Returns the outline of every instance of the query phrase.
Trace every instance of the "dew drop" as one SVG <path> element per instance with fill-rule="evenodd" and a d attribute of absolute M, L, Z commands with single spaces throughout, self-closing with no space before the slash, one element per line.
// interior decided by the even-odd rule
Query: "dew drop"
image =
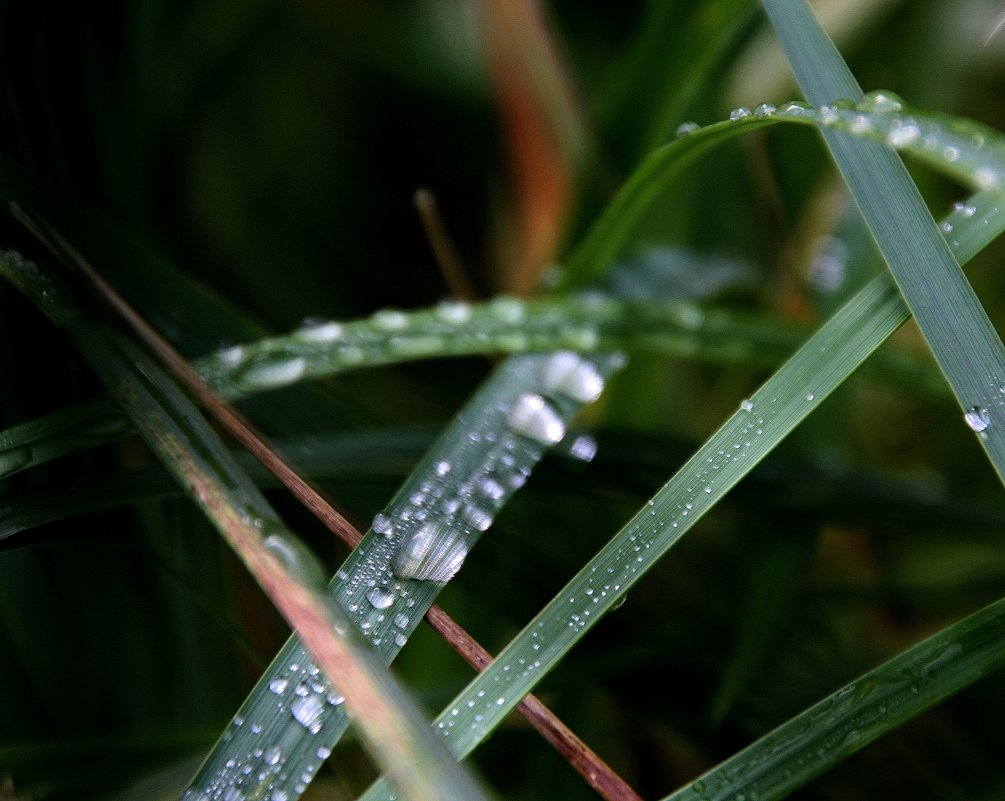
<path fill-rule="evenodd" d="M 768 117 L 772 115 L 776 112 L 776 107 L 769 103 L 762 103 L 755 107 L 753 113 L 755 117 L 762 118 Z"/>
<path fill-rule="evenodd" d="M 399 632 L 394 635 L 394 644 L 399 648 L 403 648 L 407 641 L 407 636 Z"/>
<path fill-rule="evenodd" d="M 467 503 L 461 511 L 461 519 L 477 531 L 485 531 L 490 527 L 493 519 L 491 514 L 479 505 L 472 503 Z"/>
<path fill-rule="evenodd" d="M 982 406 L 977 405 L 970 408 L 964 415 L 964 419 L 967 425 L 975 432 L 980 433 L 985 431 L 989 426 L 991 421 L 989 412 Z"/>
<path fill-rule="evenodd" d="M 307 368 L 307 361 L 300 357 L 259 363 L 251 366 L 241 373 L 240 380 L 250 386 L 265 388 L 278 387 L 294 382 L 303 376 Z"/>
<path fill-rule="evenodd" d="M 736 121 L 751 116 L 750 110 L 746 107 L 740 106 L 730 111 L 729 118 L 732 121 Z"/>
<path fill-rule="evenodd" d="M 435 311 L 438 318 L 444 322 L 453 325 L 460 325 L 468 322 L 471 318 L 472 313 L 470 305 L 466 303 L 455 301 L 444 301 L 438 304 Z"/>
<path fill-rule="evenodd" d="M 967 219 L 973 217 L 976 212 L 976 208 L 974 206 L 966 204 L 962 202 L 956 202 L 953 207 L 953 211 L 961 217 Z"/>
<path fill-rule="evenodd" d="M 439 523 L 425 523 L 417 529 L 401 544 L 395 558 L 394 571 L 397 576 L 404 579 L 427 580 L 441 582 L 448 582 L 461 567 L 466 556 L 468 547 L 462 533 L 450 526 Z"/>
<path fill-rule="evenodd" d="M 332 751 L 330 747 L 322 746 L 317 749 L 316 754 L 317 758 L 323 761 L 328 759 L 331 755 Z"/>
<path fill-rule="evenodd" d="M 524 319 L 525 313 L 525 305 L 518 299 L 506 296 L 501 296 L 492 300 L 489 305 L 489 309 L 495 317 L 503 322 L 510 324 L 515 324 L 520 322 Z"/>
<path fill-rule="evenodd" d="M 237 345 L 221 350 L 216 353 L 217 360 L 228 366 L 233 367 L 241 363 L 245 359 L 246 351 L 243 346 Z"/>
<path fill-rule="evenodd" d="M 920 130 L 916 124 L 910 123 L 906 124 L 899 124 L 891 127 L 886 137 L 887 143 L 894 148 L 899 148 L 907 146 L 916 140 L 920 134 Z"/>
<path fill-rule="evenodd" d="M 867 93 L 857 107 L 862 111 L 873 112 L 884 112 L 895 113 L 903 110 L 903 102 L 901 98 L 893 93 L 880 90 Z"/>
<path fill-rule="evenodd" d="M 376 327 L 383 330 L 388 331 L 400 330 L 406 327 L 408 323 L 408 317 L 404 312 L 392 309 L 385 309 L 375 312 L 371 317 L 371 323 Z"/>
<path fill-rule="evenodd" d="M 815 394 L 813 393 L 808 393 L 806 396 L 806 400 L 811 402 L 815 400 Z"/>
<path fill-rule="evenodd" d="M 749 412 L 753 409 L 753 405 L 752 401 L 748 399 L 743 399 L 740 404 L 740 409 L 745 412 Z"/>
<path fill-rule="evenodd" d="M 696 122 L 690 121 L 686 121 L 677 126 L 676 133 L 677 138 L 682 138 L 698 130 L 700 126 Z"/>
<path fill-rule="evenodd" d="M 438 476 L 442 477 L 446 475 L 450 472 L 452 466 L 449 461 L 439 461 L 435 467 L 435 471 Z"/>
<path fill-rule="evenodd" d="M 333 321 L 312 321 L 303 325 L 294 332 L 293 336 L 299 340 L 314 343 L 328 343 L 336 341 L 343 336 L 343 325 Z"/>
<path fill-rule="evenodd" d="M 376 609 L 386 609 L 393 605 L 394 601 L 394 595 L 376 586 L 368 592 L 366 597 L 370 604 Z"/>
<path fill-rule="evenodd" d="M 282 695 L 287 688 L 289 683 L 287 679 L 283 677 L 274 677 L 269 684 L 269 690 L 276 695 Z"/>
<path fill-rule="evenodd" d="M 507 413 L 507 425 L 514 433 L 546 445 L 553 445 L 560 441 L 565 433 L 565 425 L 561 418 L 551 405 L 542 396 L 532 393 L 524 393 L 517 398 Z"/>
<path fill-rule="evenodd" d="M 372 528 L 375 533 L 382 534 L 390 534 L 393 530 L 393 523 L 390 517 L 383 513 L 377 513 L 374 517 L 372 523 Z"/>
<path fill-rule="evenodd" d="M 316 734 L 320 729 L 320 719 L 323 708 L 323 703 L 320 697 L 314 694 L 303 697 L 299 697 L 291 704 L 290 711 L 295 720 L 311 732 Z"/>
<path fill-rule="evenodd" d="M 265 749 L 262 756 L 262 760 L 268 765 L 272 766 L 278 764 L 282 757 L 281 749 L 277 746 L 273 745 Z"/>
<path fill-rule="evenodd" d="M 569 454 L 576 459 L 585 462 L 590 462 L 595 457 L 597 450 L 597 442 L 592 436 L 586 435 L 579 435 L 569 447 Z"/>
<path fill-rule="evenodd" d="M 570 351 L 561 351 L 552 355 L 545 364 L 542 378 L 544 387 L 550 391 L 556 392 L 583 403 L 588 403 L 597 399 L 603 390 L 604 380 L 593 363 Z"/>

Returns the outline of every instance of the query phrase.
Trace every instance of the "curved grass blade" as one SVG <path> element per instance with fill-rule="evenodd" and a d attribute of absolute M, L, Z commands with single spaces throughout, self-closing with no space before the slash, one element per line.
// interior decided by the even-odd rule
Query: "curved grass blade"
<path fill-rule="evenodd" d="M 770 801 L 781 799 L 878 738 L 1005 665 L 1005 598 L 953 624 L 901 653 L 828 696 L 696 779 L 693 783 L 667 796 L 663 801 L 714 801 L 744 797 Z"/>
<path fill-rule="evenodd" d="M 336 678 L 373 757 L 392 771 L 400 794 L 418 801 L 431 798 L 478 799 L 483 795 L 429 731 L 420 712 L 364 643 L 341 609 L 325 591 L 322 572 L 314 557 L 285 529 L 270 506 L 236 464 L 191 402 L 141 349 L 85 316 L 55 282 L 15 254 L 7 254 L 0 262 L 0 270 L 62 328 L 122 404 L 144 438 L 240 556 L 312 652 L 325 674 Z M 313 734 L 321 732 L 318 712 L 331 690 L 324 686 L 320 692 L 309 689 L 291 709 L 296 723 Z M 229 776 L 204 795 L 190 793 L 189 798 L 207 798 L 240 791 L 242 782 Z M 278 786 L 301 784 L 301 775 L 288 776 L 268 758 L 262 766 Z M 259 748 L 280 748 L 279 744 L 258 740 Z"/>
<path fill-rule="evenodd" d="M 680 538 L 910 316 L 888 274 L 880 274 L 828 321 L 706 441 L 678 472 L 498 655 L 492 666 L 472 681 L 437 718 L 436 726 L 458 759 L 469 754 L 568 651 Z M 968 261 L 1005 229 L 1005 193 L 993 190 L 974 195 L 967 204 L 975 214 L 963 217 L 955 210 L 947 219 L 957 235 L 954 248 L 963 262 Z M 389 786 L 381 779 L 363 797 L 368 801 L 389 798 Z"/>
<path fill-rule="evenodd" d="M 967 425 L 976 433 L 1000 478 L 1005 482 L 1005 347 L 936 225 L 902 162 L 890 148 L 824 127 L 822 135 L 920 329 L 957 398 Z M 863 94 L 842 58 L 803 0 L 762 0 L 800 84 L 810 102 L 820 103 L 835 97 L 846 97 L 857 103 Z M 901 137 L 917 137 L 917 126 L 901 131 Z"/>
<path fill-rule="evenodd" d="M 509 353 L 570 347 L 576 349 L 650 348 L 683 356 L 773 364 L 791 352 L 802 338 L 800 333 L 718 312 L 704 314 L 689 301 L 641 304 L 595 294 L 524 302 L 502 297 L 483 306 L 446 302 L 433 309 L 408 314 L 387 309 L 367 320 L 350 323 L 320 320 L 285 337 L 270 338 L 211 353 L 193 363 L 208 383 L 229 398 L 351 369 L 423 358 L 492 353 Z M 699 129 L 653 153 L 622 190 L 566 265 L 566 284 L 578 285 L 599 275 L 622 249 L 636 222 L 665 189 L 676 172 L 697 155 L 737 133 L 779 122 L 826 126 L 890 144 L 977 189 L 1005 184 L 1005 141 L 1001 134 L 971 121 L 910 109 L 889 92 L 874 92 L 860 106 L 823 105 L 819 110 L 795 102 L 776 107 L 761 103 L 752 113 L 742 109 L 736 118 Z M 0 433 L 0 476 L 101 441 L 101 436 L 35 441 L 28 433 L 61 425 L 58 414 Z M 892 354 L 876 374 L 897 380 L 898 375 L 932 393 L 940 391 L 941 380 Z M 98 431 L 107 424 L 104 409 L 95 406 L 92 425 Z M 80 410 L 59 415 L 79 415 L 82 423 L 88 416 Z"/>

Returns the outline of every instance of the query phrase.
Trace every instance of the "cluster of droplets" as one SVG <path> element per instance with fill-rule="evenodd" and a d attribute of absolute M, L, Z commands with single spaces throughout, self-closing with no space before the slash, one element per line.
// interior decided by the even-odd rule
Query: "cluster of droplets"
<path fill-rule="evenodd" d="M 406 506 L 374 516 L 373 531 L 397 539 L 398 547 L 393 566 L 397 578 L 448 582 L 463 564 L 472 542 L 488 528 L 508 497 L 525 483 L 544 448 L 558 444 L 566 436 L 566 419 L 576 404 L 589 403 L 599 398 L 605 382 L 595 362 L 572 351 L 561 351 L 539 359 L 541 393 L 526 391 L 496 411 L 504 416 L 506 431 L 495 434 L 495 423 L 487 420 L 488 430 L 468 433 L 476 441 L 491 440 L 477 470 L 454 478 L 451 462 L 439 461 L 432 468 L 441 480 L 424 482 L 409 498 Z M 577 437 L 568 449 L 570 454 L 586 460 L 592 458 L 596 447 L 590 438 Z M 371 602 L 384 603 L 384 595 L 370 596 Z"/>
<path fill-rule="evenodd" d="M 882 141 L 894 149 L 911 149 L 949 163 L 966 161 L 966 172 L 980 190 L 1005 186 L 1005 142 L 1000 135 L 975 123 L 957 121 L 951 126 L 924 119 L 919 115 L 905 114 L 905 102 L 893 93 L 881 90 L 868 93 L 857 103 L 847 100 L 840 100 L 815 108 L 801 101 L 790 101 L 777 106 L 763 102 L 752 110 L 741 105 L 729 111 L 728 118 L 732 123 L 748 119 L 779 118 L 806 118 L 826 127 L 838 128 L 859 136 L 865 136 Z M 685 137 L 699 130 L 700 126 L 690 121 L 681 124 L 677 130 L 677 137 Z"/>
<path fill-rule="evenodd" d="M 540 311 L 530 316 L 527 303 L 515 297 L 499 296 L 478 310 L 464 302 L 448 300 L 429 310 L 407 313 L 394 309 L 381 309 L 365 320 L 344 323 L 328 320 L 307 320 L 291 335 L 223 348 L 196 363 L 197 370 L 208 383 L 227 395 L 239 395 L 283 387 L 304 379 L 324 375 L 365 364 L 373 365 L 450 353 L 497 351 L 514 352 L 559 347 L 582 351 L 594 351 L 600 343 L 600 332 L 588 313 L 568 315 L 569 310 Z"/>
<path fill-rule="evenodd" d="M 321 735 L 326 711 L 343 703 L 345 699 L 325 679 L 319 668 L 309 661 L 291 663 L 284 672 L 270 677 L 267 683 L 269 694 L 265 704 L 271 716 L 276 711 L 289 716 L 295 727 L 279 729 L 280 733 L 274 737 L 266 733 L 275 729 L 255 720 L 236 717 L 222 736 L 225 742 L 233 742 L 235 735 L 241 731 L 249 749 L 243 754 L 233 753 L 220 770 L 201 787 L 188 789 L 182 796 L 182 801 L 244 801 L 259 797 L 271 801 L 288 801 L 290 795 L 283 787 L 292 786 L 298 795 L 304 792 L 318 770 L 331 753 L 331 748 Z M 294 751 L 307 753 L 298 761 L 293 776 L 287 766 Z M 304 741 L 302 732 L 309 734 L 309 739 Z"/>

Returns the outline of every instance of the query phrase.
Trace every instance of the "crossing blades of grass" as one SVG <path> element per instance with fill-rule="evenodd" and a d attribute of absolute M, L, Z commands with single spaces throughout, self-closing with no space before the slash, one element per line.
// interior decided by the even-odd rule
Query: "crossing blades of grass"
<path fill-rule="evenodd" d="M 881 274 L 827 322 L 711 436 L 666 485 L 612 539 L 501 652 L 491 666 L 468 685 L 438 717 L 436 723 L 455 756 L 465 757 L 608 610 L 716 503 L 807 416 L 908 317 L 908 311 L 888 274 Z M 946 219 L 956 234 L 953 246 L 962 262 L 969 260 L 1005 229 L 1005 194 L 992 190 L 970 197 L 963 215 L 957 209 Z M 382 779 L 365 794 L 367 801 L 388 798 L 389 788 Z"/>
<path fill-rule="evenodd" d="M 920 329 L 959 402 L 967 425 L 976 433 L 1000 478 L 1005 479 L 1005 348 L 899 158 L 889 147 L 824 128 L 823 137 Z M 803 0 L 762 0 L 803 91 L 810 103 L 824 103 L 837 96 L 859 102 L 863 95 L 851 72 Z M 916 124 L 906 124 L 894 134 L 894 140 L 916 138 L 921 134 Z M 1001 179 L 990 178 L 993 185 L 1001 185 Z"/>
<path fill-rule="evenodd" d="M 801 332 L 719 311 L 701 312 L 690 299 L 627 300 L 590 291 L 587 295 L 526 301 L 502 297 L 484 304 L 443 303 L 432 309 L 408 313 L 388 309 L 357 322 L 317 321 L 286 336 L 269 338 L 227 348 L 198 359 L 193 365 L 214 389 L 229 398 L 348 370 L 425 358 L 571 348 L 580 350 L 642 348 L 691 357 L 775 365 L 803 339 Z M 593 280 L 621 253 L 635 226 L 684 165 L 709 148 L 743 132 L 779 122 L 823 126 L 896 145 L 900 150 L 977 189 L 1005 182 L 1005 144 L 1000 134 L 974 122 L 908 108 L 890 92 L 873 92 L 859 106 L 825 105 L 816 110 L 800 103 L 761 104 L 752 111 L 737 109 L 732 119 L 695 130 L 651 155 L 604 213 L 566 265 L 564 282 L 578 286 Z M 41 463 L 46 460 L 120 436 L 124 429 L 108 405 L 64 411 L 0 433 L 0 476 Z M 874 373 L 890 380 L 906 377 L 910 385 L 934 393 L 942 382 L 914 365 L 884 354 Z"/>
<path fill-rule="evenodd" d="M 275 513 L 234 461 L 191 402 L 144 352 L 82 312 L 59 285 L 33 265 L 9 253 L 0 261 L 2 272 L 61 327 L 113 393 L 147 442 L 240 556 L 304 642 L 308 644 L 317 663 L 329 677 L 338 677 L 340 700 L 350 707 L 374 758 L 393 773 L 399 793 L 415 800 L 432 798 L 477 799 L 484 796 L 429 731 L 420 712 L 395 683 L 324 588 L 321 569 L 314 558 L 279 521 Z M 294 722 L 314 735 L 320 733 L 319 711 L 335 697 L 329 686 L 301 694 L 290 710 Z M 291 793 L 302 783 L 300 774 L 286 775 L 271 756 L 261 766 L 279 787 L 288 786 Z M 258 748 L 278 754 L 282 742 L 262 740 L 248 730 L 240 738 L 255 741 Z M 229 780 L 206 793 L 206 799 L 224 790 L 235 793 L 241 785 Z"/>

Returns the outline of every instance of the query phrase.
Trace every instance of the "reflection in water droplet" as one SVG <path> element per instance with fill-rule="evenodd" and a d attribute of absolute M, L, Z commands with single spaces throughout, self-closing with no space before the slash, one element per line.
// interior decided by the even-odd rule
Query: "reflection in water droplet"
<path fill-rule="evenodd" d="M 290 710 L 294 719 L 311 732 L 316 734 L 321 728 L 320 719 L 323 707 L 322 699 L 317 695 L 312 694 L 305 697 L 297 698 L 291 705 Z"/>
<path fill-rule="evenodd" d="M 393 524 L 391 518 L 382 513 L 377 513 L 374 517 L 372 523 L 372 528 L 375 533 L 382 534 L 388 534 L 392 532 L 393 528 Z"/>
<path fill-rule="evenodd" d="M 550 391 L 559 393 L 575 400 L 586 403 L 596 400 L 601 394 L 604 384 L 603 379 L 593 363 L 570 351 L 563 351 L 553 354 L 545 364 L 542 378 L 544 387 Z"/>
<path fill-rule="evenodd" d="M 560 441 L 565 433 L 565 425 L 561 418 L 551 405 L 542 396 L 531 393 L 524 393 L 516 399 L 506 416 L 508 426 L 514 433 L 547 445 L 553 445 Z"/>
<path fill-rule="evenodd" d="M 395 558 L 394 568 L 395 574 L 401 578 L 442 582 L 448 582 L 460 568 L 467 554 L 467 544 L 461 532 L 448 525 L 433 523 L 426 523 L 421 526 L 402 543 Z"/>
<path fill-rule="evenodd" d="M 391 606 L 394 601 L 394 595 L 376 586 L 367 593 L 367 599 L 372 606 L 377 609 L 385 609 Z"/>
<path fill-rule="evenodd" d="M 964 415 L 964 419 L 968 426 L 975 432 L 979 433 L 983 432 L 987 429 L 991 422 L 989 412 L 982 406 L 977 405 L 970 408 Z"/>

